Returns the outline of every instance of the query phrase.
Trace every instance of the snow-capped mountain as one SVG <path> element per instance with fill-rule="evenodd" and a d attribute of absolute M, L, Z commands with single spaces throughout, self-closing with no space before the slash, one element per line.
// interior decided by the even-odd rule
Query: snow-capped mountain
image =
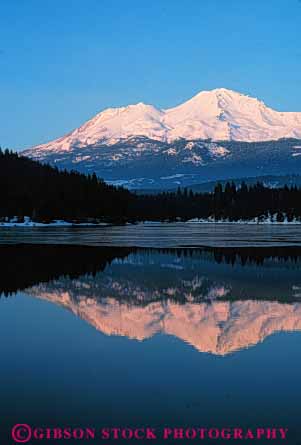
<path fill-rule="evenodd" d="M 298 173 L 300 169 L 301 142 L 296 139 L 301 139 L 301 112 L 280 112 L 273 110 L 257 99 L 229 90 L 221 88 L 210 91 L 201 92 L 186 102 L 173 108 L 163 110 L 141 103 L 119 108 L 111 108 L 103 111 L 77 129 L 60 138 L 25 151 L 26 156 L 67 169 L 74 168 L 84 172 L 95 172 L 106 180 L 115 181 L 131 186 L 130 180 L 142 187 L 150 187 L 161 178 L 177 177 L 176 181 L 167 186 L 184 185 L 184 181 L 178 179 L 186 175 L 200 176 L 197 182 L 234 176 Z"/>
<path fill-rule="evenodd" d="M 33 147 L 37 150 L 62 150 L 67 151 L 75 147 L 83 147 L 102 143 L 113 144 L 120 140 L 135 136 L 143 136 L 150 139 L 171 142 L 181 138 L 189 140 L 203 139 L 222 140 L 254 141 L 275 140 L 281 138 L 301 138 L 301 112 L 279 112 L 267 107 L 262 101 L 224 88 L 208 91 L 203 91 L 181 105 L 165 110 L 161 110 L 153 106 L 142 103 L 119 108 L 110 108 L 103 111 L 77 129 L 65 136 L 48 143 Z"/>

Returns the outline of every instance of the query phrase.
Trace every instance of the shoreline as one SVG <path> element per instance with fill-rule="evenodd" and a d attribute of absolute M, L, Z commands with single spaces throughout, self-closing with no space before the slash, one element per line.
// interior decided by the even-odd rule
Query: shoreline
<path fill-rule="evenodd" d="M 101 227 L 127 225 L 134 225 L 179 224 L 190 224 L 229 225 L 264 225 L 268 226 L 271 225 L 284 226 L 288 225 L 293 226 L 297 226 L 301 225 L 301 221 L 296 220 L 290 221 L 286 220 L 282 221 L 275 221 L 270 219 L 260 220 L 256 218 L 248 220 L 240 220 L 234 221 L 226 220 L 200 219 L 194 218 L 189 220 L 157 220 L 129 221 L 119 222 L 115 221 L 99 222 L 73 222 L 62 220 L 56 220 L 49 222 L 30 221 L 20 222 L 0 222 L 0 228 L 15 228 L 54 227 L 67 227 L 71 228 L 82 227 Z"/>

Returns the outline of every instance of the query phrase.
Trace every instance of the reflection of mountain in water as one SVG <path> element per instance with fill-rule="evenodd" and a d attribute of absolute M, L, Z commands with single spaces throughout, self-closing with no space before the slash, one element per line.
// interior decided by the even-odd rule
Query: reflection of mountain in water
<path fill-rule="evenodd" d="M 198 350 L 222 355 L 257 344 L 270 335 L 279 331 L 292 331 L 301 329 L 301 303 L 300 252 L 297 248 L 253 249 L 177 249 L 171 250 L 102 248 L 67 246 L 0 246 L 1 259 L 0 280 L 0 292 L 9 293 L 22 288 L 27 294 L 52 302 L 68 309 L 102 332 L 111 335 L 120 335 L 141 340 L 151 337 L 157 333 L 172 335 L 192 345 Z"/>
<path fill-rule="evenodd" d="M 150 303 L 146 305 L 130 304 L 111 298 L 100 299 L 93 297 L 79 296 L 75 299 L 69 290 L 56 289 L 54 284 L 51 286 L 43 285 L 27 290 L 30 294 L 40 298 L 65 307 L 100 331 L 108 335 L 119 335 L 134 339 L 143 340 L 149 338 L 158 333 L 172 335 L 190 344 L 200 351 L 223 355 L 257 344 L 275 332 L 301 330 L 301 303 L 283 304 L 277 302 L 257 301 L 217 301 L 209 303 L 189 303 L 179 304 L 170 300 Z M 78 282 L 73 284 L 76 288 Z"/>
<path fill-rule="evenodd" d="M 141 250 L 115 260 L 102 271 L 93 275 L 84 275 L 74 279 L 63 277 L 45 284 L 38 285 L 26 290 L 29 294 L 65 307 L 86 321 L 100 331 L 108 335 L 119 335 L 140 340 L 147 339 L 158 333 L 172 335 L 194 346 L 197 350 L 222 355 L 257 344 L 275 332 L 301 330 L 301 305 L 298 301 L 301 296 L 301 281 L 298 261 L 280 258 L 267 259 L 260 265 L 252 262 L 229 264 L 225 262 L 217 263 L 212 252 L 192 252 Z"/>
<path fill-rule="evenodd" d="M 285 302 L 299 300 L 301 286 L 300 269 L 301 262 L 295 258 L 267 257 L 259 264 L 251 259 L 243 263 L 239 257 L 233 264 L 227 256 L 223 258 L 215 251 L 192 251 L 186 250 L 178 251 L 139 250 L 123 259 L 114 261 L 101 276 L 101 280 L 90 280 L 89 285 L 97 289 L 98 295 L 113 297 L 122 300 L 136 302 L 143 304 L 164 299 L 172 299 L 179 302 L 201 302 L 205 300 L 223 299 L 232 300 L 242 299 L 277 300 Z"/>

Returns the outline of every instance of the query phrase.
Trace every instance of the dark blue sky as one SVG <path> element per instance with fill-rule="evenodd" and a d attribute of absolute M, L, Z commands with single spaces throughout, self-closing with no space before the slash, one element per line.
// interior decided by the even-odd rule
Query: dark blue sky
<path fill-rule="evenodd" d="M 60 136 L 78 126 L 104 108 L 143 101 L 161 107 L 173 106 L 189 98 L 201 90 L 222 87 L 229 88 L 258 97 L 274 108 L 285 111 L 301 111 L 301 0 L 84 0 L 2 0 L 0 6 L 0 144 L 12 148 L 24 148 Z"/>

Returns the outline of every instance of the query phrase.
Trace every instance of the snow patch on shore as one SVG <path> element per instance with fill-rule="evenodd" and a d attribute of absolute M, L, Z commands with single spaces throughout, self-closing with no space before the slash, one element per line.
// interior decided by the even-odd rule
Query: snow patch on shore
<path fill-rule="evenodd" d="M 3 227 L 63 227 L 68 226 L 66 227 L 81 226 L 100 226 L 107 225 L 107 223 L 97 223 L 87 222 L 81 223 L 71 222 L 63 220 L 54 220 L 48 223 L 44 222 L 38 222 L 34 221 L 29 217 L 24 217 L 24 221 L 20 221 L 18 217 L 12 218 L 4 218 L 4 221 L 0 221 L 0 228 Z"/>
<path fill-rule="evenodd" d="M 217 220 L 213 217 L 205 218 L 194 218 L 187 221 L 187 223 L 202 223 L 209 224 L 207 223 L 220 224 L 261 224 L 284 225 L 300 225 L 301 221 L 295 218 L 290 221 L 288 219 L 285 215 L 283 221 L 277 221 L 277 214 L 266 217 L 257 217 L 247 220 L 240 219 L 235 221 L 227 219 L 221 219 Z"/>

